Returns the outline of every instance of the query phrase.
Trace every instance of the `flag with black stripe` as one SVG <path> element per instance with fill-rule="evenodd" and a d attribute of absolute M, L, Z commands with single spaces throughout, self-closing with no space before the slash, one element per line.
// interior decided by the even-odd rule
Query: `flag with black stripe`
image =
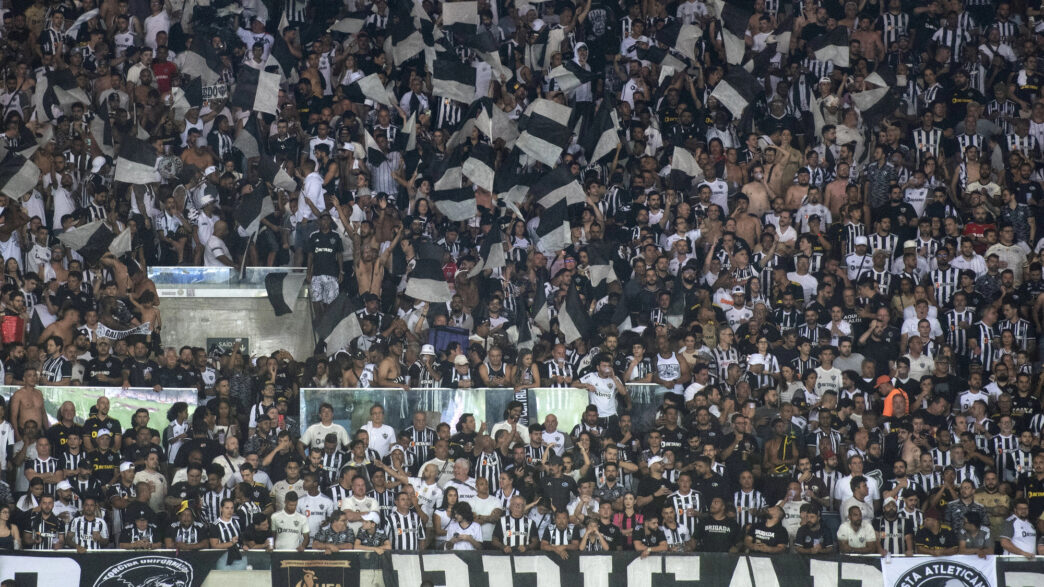
<path fill-rule="evenodd" d="M 305 278 L 305 272 L 281 272 L 267 274 L 265 278 L 265 285 L 268 299 L 272 306 L 276 316 L 282 316 L 293 312 L 293 308 L 302 288 Z"/>
<path fill-rule="evenodd" d="M 508 156 L 501 164 L 494 177 L 494 191 L 497 195 L 499 200 L 504 202 L 508 209 L 512 211 L 519 219 L 525 219 L 519 208 L 528 194 L 530 187 L 536 180 L 535 174 L 526 172 L 524 167 L 520 164 L 521 150 L 513 148 Z"/>
<path fill-rule="evenodd" d="M 817 61 L 832 62 L 836 67 L 843 68 L 849 67 L 849 37 L 847 27 L 837 25 L 837 27 L 809 41 L 808 46 L 813 52 Z"/>
<path fill-rule="evenodd" d="M 553 69 L 548 73 L 548 77 L 555 80 L 560 88 L 563 92 L 570 93 L 583 84 L 594 81 L 598 78 L 598 73 L 589 70 L 582 67 L 573 60 L 568 60 Z"/>
<path fill-rule="evenodd" d="M 563 165 L 556 168 L 536 182 L 529 190 L 538 205 L 548 209 L 560 200 L 565 200 L 567 205 L 581 204 L 587 201 L 587 197 L 577 177 L 573 175 L 569 168 Z"/>
<path fill-rule="evenodd" d="M 745 36 L 750 18 L 753 14 L 753 2 L 738 2 L 730 1 L 726 3 L 722 0 L 716 4 L 720 10 L 718 16 L 722 26 L 720 30 L 728 64 L 733 65 L 738 65 L 742 63 L 747 49 L 745 42 Z"/>
<path fill-rule="evenodd" d="M 500 224 L 499 219 L 494 219 L 491 229 L 483 237 L 482 243 L 479 248 L 479 259 L 476 265 L 472 268 L 468 274 L 469 277 L 475 277 L 485 270 L 497 269 L 506 265 L 506 257 L 503 244 L 503 237 Z"/>
<path fill-rule="evenodd" d="M 882 120 L 893 115 L 900 104 L 893 89 L 896 85 L 895 73 L 885 66 L 880 65 L 875 72 L 866 77 L 865 81 L 867 85 L 874 86 L 867 90 L 850 94 L 853 104 L 859 110 L 860 114 L 868 128 L 873 128 Z"/>
<path fill-rule="evenodd" d="M 476 69 L 469 65 L 454 59 L 435 59 L 432 77 L 432 94 L 467 104 L 469 104 L 475 99 Z"/>
<path fill-rule="evenodd" d="M 695 47 L 696 43 L 702 36 L 703 31 L 699 26 L 687 24 L 683 24 L 681 20 L 673 20 L 655 33 L 655 39 L 659 42 L 669 47 L 691 60 L 696 60 Z"/>
<path fill-rule="evenodd" d="M 78 87 L 75 74 L 69 68 L 47 72 L 41 76 L 37 76 L 37 84 L 33 93 L 33 102 L 37 119 L 41 122 L 46 122 L 71 113 L 73 104 L 80 103 L 87 109 L 93 103 L 84 90 Z"/>
<path fill-rule="evenodd" d="M 588 254 L 588 271 L 594 299 L 600 299 L 606 295 L 608 288 L 608 284 L 619 281 L 618 277 L 606 251 L 602 247 L 592 246 L 588 246 L 586 250 Z"/>
<path fill-rule="evenodd" d="M 615 110 L 608 98 L 603 98 L 591 121 L 587 123 L 578 139 L 578 143 L 584 150 L 589 162 L 596 163 L 604 160 L 614 153 L 620 144 L 619 121 Z"/>
<path fill-rule="evenodd" d="M 32 162 L 16 152 L 8 152 L 4 159 L 0 163 L 0 192 L 11 198 L 17 199 L 30 192 L 35 188 L 40 176 L 40 169 Z"/>
<path fill-rule="evenodd" d="M 520 134 L 515 145 L 532 158 L 553 167 L 570 141 L 572 133 L 569 123 L 572 115 L 572 109 L 547 99 L 536 99 L 525 111 L 519 123 Z"/>
<path fill-rule="evenodd" d="M 423 27 L 427 26 L 429 31 L 431 30 L 431 22 L 422 18 L 416 18 L 408 5 L 403 4 L 399 9 L 389 9 L 389 24 L 388 28 L 391 34 L 386 36 L 383 49 L 392 57 L 393 64 L 397 67 L 408 61 L 424 51 L 429 45 L 430 32 L 426 35 Z"/>
<path fill-rule="evenodd" d="M 417 259 L 413 269 L 407 274 L 405 294 L 417 300 L 433 303 L 449 302 L 453 298 L 444 275 L 441 262 L 433 259 Z"/>
<path fill-rule="evenodd" d="M 450 220 L 455 222 L 467 220 L 475 216 L 477 212 L 477 205 L 473 187 L 464 184 L 462 153 L 459 148 L 444 160 L 433 165 L 431 176 L 437 178 L 432 188 L 432 202 L 437 209 Z"/>
<path fill-rule="evenodd" d="M 126 229 L 118 235 L 112 229 L 105 220 L 97 220 L 82 226 L 65 231 L 58 235 L 58 239 L 66 246 L 74 250 L 92 265 L 96 264 L 107 251 L 119 256 L 130 250 L 130 233 Z"/>
<path fill-rule="evenodd" d="M 538 237 L 538 245 L 545 253 L 553 254 L 571 245 L 571 230 L 568 213 L 568 205 L 565 198 L 561 198 L 543 211 L 539 216 L 539 223 L 535 230 Z"/>
<path fill-rule="evenodd" d="M 491 142 L 500 139 L 507 145 L 513 144 L 519 135 L 518 124 L 509 118 L 505 112 L 495 105 L 491 98 L 485 96 L 473 101 L 462 118 L 457 130 L 451 136 L 447 143 L 447 148 L 453 149 L 467 141 L 470 137 L 473 129 L 477 128 L 482 135 L 489 138 Z"/>
<path fill-rule="evenodd" d="M 120 143 L 120 148 L 115 163 L 115 170 L 114 177 L 115 181 L 139 185 L 157 182 L 160 180 L 156 165 L 157 155 L 151 144 L 134 136 L 124 136 Z"/>
<path fill-rule="evenodd" d="M 754 103 L 757 98 L 764 92 L 764 88 L 752 74 L 743 67 L 735 66 L 730 66 L 722 80 L 717 84 L 711 94 L 722 105 L 737 119 L 741 118 L 747 107 Z"/>
<path fill-rule="evenodd" d="M 242 67 L 239 71 L 236 84 L 230 99 L 231 104 L 244 110 L 251 110 L 276 115 L 278 111 L 278 98 L 280 79 L 279 74 L 263 71 L 250 67 Z"/>
<path fill-rule="evenodd" d="M 298 60 L 291 51 L 289 45 L 282 34 L 276 35 L 265 67 L 266 71 L 274 71 L 292 83 L 296 83 L 298 77 L 297 70 Z"/>
<path fill-rule="evenodd" d="M 274 188 L 292 192 L 296 189 L 297 185 L 296 181 L 287 173 L 283 166 L 270 157 L 260 157 L 257 168 L 259 177 L 265 181 L 271 184 Z"/>
<path fill-rule="evenodd" d="M 703 180 L 704 174 L 693 155 L 682 146 L 674 146 L 671 161 L 671 171 L 670 176 L 671 184 L 677 189 L 686 189 L 692 186 L 694 180 Z"/>
<path fill-rule="evenodd" d="M 688 66 L 683 59 L 685 57 L 680 54 L 674 54 L 671 49 L 660 47 L 655 45 L 651 45 L 645 49 L 640 47 L 636 49 L 636 55 L 638 59 L 658 64 L 662 66 L 671 68 L 675 71 L 682 71 Z"/>
<path fill-rule="evenodd" d="M 592 324 L 587 308 L 581 299 L 576 284 L 570 283 L 565 302 L 558 316 L 559 326 L 567 344 L 581 338 L 585 338 L 590 334 Z"/>
<path fill-rule="evenodd" d="M 551 332 L 550 318 L 549 303 L 546 295 L 546 291 L 543 282 L 537 285 L 532 306 L 531 305 L 530 311 L 534 322 L 544 333 Z"/>
<path fill-rule="evenodd" d="M 250 116 L 242 128 L 238 130 L 233 141 L 233 146 L 239 150 L 246 158 L 252 158 L 259 157 L 267 151 L 267 133 L 262 134 L 261 128 L 268 128 L 268 125 L 259 124 L 258 119 L 262 114 L 257 114 L 254 116 Z"/>
<path fill-rule="evenodd" d="M 355 307 L 347 291 L 340 293 L 321 315 L 313 319 L 313 326 L 318 344 L 324 348 L 320 351 L 330 356 L 342 350 L 347 349 L 351 340 L 362 334 Z"/>
<path fill-rule="evenodd" d="M 211 46 L 209 35 L 198 34 L 193 37 L 192 45 L 183 52 L 183 65 L 181 72 L 192 78 L 200 78 L 202 85 L 210 86 L 216 84 L 220 78 L 220 73 L 224 68 L 219 51 Z M 276 39 L 282 39 L 278 35 Z"/>
<path fill-rule="evenodd" d="M 262 219 L 273 213 L 275 209 L 267 187 L 264 183 L 260 182 L 252 190 L 241 198 L 235 209 L 234 216 L 240 230 L 240 235 L 246 237 L 256 234 L 260 228 Z"/>
<path fill-rule="evenodd" d="M 387 156 L 380 148 L 376 141 L 368 130 L 364 130 L 364 138 L 366 154 L 366 158 L 370 164 L 376 167 L 381 165 L 387 160 Z"/>
<path fill-rule="evenodd" d="M 361 104 L 368 100 L 375 104 L 383 104 L 395 109 L 397 103 L 382 83 L 378 74 L 374 73 L 358 79 L 345 87 L 345 96 L 353 102 Z"/>
<path fill-rule="evenodd" d="M 474 184 L 491 193 L 494 187 L 494 170 L 495 152 L 489 144 L 479 142 L 472 146 L 468 158 L 462 163 L 462 174 Z"/>
<path fill-rule="evenodd" d="M 364 27 L 368 15 L 367 11 L 349 12 L 329 27 L 328 31 L 348 34 L 350 35 L 359 33 Z"/>

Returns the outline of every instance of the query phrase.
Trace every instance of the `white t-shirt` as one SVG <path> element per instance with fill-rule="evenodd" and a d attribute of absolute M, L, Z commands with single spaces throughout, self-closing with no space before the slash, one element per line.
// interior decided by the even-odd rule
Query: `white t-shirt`
<path fill-rule="evenodd" d="M 303 543 L 307 543 L 309 532 L 308 519 L 298 511 L 290 515 L 284 511 L 279 511 L 271 515 L 271 529 L 274 536 L 274 549 L 290 550 L 295 549 Z"/>
<path fill-rule="evenodd" d="M 454 479 L 446 483 L 443 489 L 444 491 L 449 488 L 452 487 L 456 489 L 458 493 L 458 501 L 469 501 L 477 496 L 477 491 L 475 488 L 475 478 L 469 478 L 466 483 L 458 481 Z"/>
<path fill-rule="evenodd" d="M 817 377 L 816 383 L 814 391 L 818 396 L 822 397 L 826 391 L 831 390 L 837 392 L 840 390 L 842 381 L 840 368 L 834 367 L 826 371 L 821 367 L 816 367 L 815 370 Z"/>
<path fill-rule="evenodd" d="M 349 512 L 357 512 L 361 513 L 378 512 L 379 508 L 377 501 L 371 497 L 356 498 L 354 494 L 350 494 L 337 505 L 342 511 Z M 353 533 L 357 533 L 362 525 L 362 521 L 356 521 L 352 522 L 348 522 L 348 527 L 352 529 Z"/>
<path fill-rule="evenodd" d="M 299 499 L 297 508 L 297 512 L 304 515 L 307 520 L 309 529 L 309 533 L 312 537 L 317 533 L 323 523 L 334 510 L 335 506 L 333 500 L 326 496 L 321 494 L 314 496 L 305 493 L 299 495 Z"/>
<path fill-rule="evenodd" d="M 208 267 L 225 267 L 227 266 L 218 259 L 223 256 L 231 260 L 232 256 L 227 246 L 219 237 L 213 235 L 206 241 L 206 247 L 204 251 L 204 265 Z"/>
<path fill-rule="evenodd" d="M 410 483 L 414 488 L 418 497 L 418 501 L 421 509 L 428 517 L 428 528 L 431 524 L 431 518 L 435 508 L 441 505 L 444 493 L 437 483 L 428 486 L 421 478 L 415 477 L 409 477 Z"/>
<path fill-rule="evenodd" d="M 454 519 L 447 528 L 447 540 L 458 534 L 463 535 L 470 536 L 479 543 L 483 542 L 483 530 L 480 524 L 473 522 L 466 528 L 462 528 L 458 522 Z M 475 550 L 474 546 L 470 543 L 466 541 L 460 541 L 453 544 L 453 550 Z"/>
<path fill-rule="evenodd" d="M 471 506 L 474 514 L 478 515 L 487 516 L 491 514 L 495 510 L 502 507 L 501 501 L 491 494 L 483 499 L 476 496 L 467 501 Z M 495 526 L 495 523 L 483 523 L 481 526 L 481 541 L 486 542 L 491 541 Z"/>
<path fill-rule="evenodd" d="M 347 446 L 349 443 L 349 437 L 346 431 L 341 425 L 334 423 L 327 427 L 321 423 L 317 423 L 308 427 L 300 440 L 308 447 L 314 450 L 322 450 L 324 446 L 326 434 L 333 433 L 337 434 L 340 446 Z"/>
<path fill-rule="evenodd" d="M 615 416 L 617 412 L 617 405 L 616 396 L 617 388 L 615 380 L 611 378 L 602 378 L 596 373 L 589 373 L 581 378 L 582 383 L 594 386 L 595 391 L 589 391 L 589 402 L 597 407 L 599 418 L 605 418 Z"/>
<path fill-rule="evenodd" d="M 858 530 L 853 529 L 851 522 L 845 521 L 839 529 L 837 537 L 839 541 L 843 540 L 847 542 L 850 547 L 857 548 L 862 548 L 876 540 L 877 540 L 877 535 L 872 526 L 868 520 L 863 520 Z"/>
<path fill-rule="evenodd" d="M 369 438 L 369 444 L 368 448 L 375 450 L 381 458 L 387 456 L 391 447 L 396 441 L 396 434 L 394 429 L 386 423 L 376 428 L 370 420 L 361 429 L 367 431 Z"/>

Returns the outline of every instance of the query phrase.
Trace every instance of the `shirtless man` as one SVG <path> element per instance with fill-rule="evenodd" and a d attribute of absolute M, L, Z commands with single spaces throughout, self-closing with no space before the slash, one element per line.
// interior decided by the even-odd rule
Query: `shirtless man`
<path fill-rule="evenodd" d="M 16 438 L 21 438 L 21 431 L 25 422 L 31 420 L 39 423 L 42 432 L 47 429 L 48 421 L 44 409 L 44 401 L 41 391 L 36 388 L 39 375 L 35 368 L 26 368 L 23 378 L 24 385 L 13 394 L 10 399 L 10 421 L 14 423 Z"/>
<path fill-rule="evenodd" d="M 410 391 L 410 387 L 404 383 L 402 368 L 399 358 L 402 354 L 402 340 L 394 340 L 387 345 L 386 352 L 383 353 L 384 357 L 379 364 L 377 369 L 376 386 L 381 387 L 400 388 L 406 391 Z"/>
<path fill-rule="evenodd" d="M 759 217 L 770 210 L 770 201 L 777 196 L 767 184 L 763 166 L 760 164 L 754 164 L 751 168 L 750 181 L 741 187 L 741 192 L 747 196 L 749 202 L 748 211 L 749 213 Z"/>
<path fill-rule="evenodd" d="M 803 167 L 797 172 L 797 182 L 787 188 L 785 198 L 785 206 L 787 210 L 795 211 L 802 206 L 808 194 L 810 177 L 809 170 Z"/>
<path fill-rule="evenodd" d="M 363 248 L 360 232 L 349 224 L 348 232 L 352 239 L 353 245 L 353 250 L 358 251 L 362 250 L 362 255 L 355 255 L 354 264 L 355 274 L 358 284 L 359 294 L 372 293 L 379 296 L 381 292 L 381 287 L 385 271 L 391 260 L 391 253 L 397 246 L 402 237 L 401 227 L 396 229 L 390 246 L 386 248 L 384 252 L 378 255 L 377 249 L 370 247 Z"/>
<path fill-rule="evenodd" d="M 752 213 L 748 212 L 749 201 L 747 196 L 741 193 L 735 198 L 732 216 L 736 223 L 735 233 L 742 238 L 748 243 L 753 244 L 759 242 L 762 229 L 761 221 Z"/>
<path fill-rule="evenodd" d="M 65 309 L 60 318 L 48 326 L 41 334 L 38 340 L 45 341 L 52 336 L 56 336 L 60 337 L 65 345 L 71 344 L 74 340 L 79 323 L 79 311 L 71 307 Z"/>

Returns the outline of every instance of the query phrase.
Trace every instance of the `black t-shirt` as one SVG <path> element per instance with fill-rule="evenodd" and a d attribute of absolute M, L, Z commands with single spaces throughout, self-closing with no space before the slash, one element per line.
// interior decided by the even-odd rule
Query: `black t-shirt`
<path fill-rule="evenodd" d="M 155 361 L 149 360 L 143 362 L 131 359 L 124 364 L 124 369 L 128 371 L 128 380 L 131 387 L 152 387 L 158 383 L 158 377 L 156 373 L 159 367 Z"/>
<path fill-rule="evenodd" d="M 108 451 L 96 451 L 92 452 L 87 455 L 87 462 L 91 464 L 92 468 L 91 478 L 105 484 L 110 481 L 115 473 L 120 461 L 120 457 L 118 453 L 109 449 Z"/>
<path fill-rule="evenodd" d="M 613 524 L 603 524 L 599 521 L 599 531 L 605 539 L 611 551 L 621 549 L 625 541 L 621 529 Z"/>
<path fill-rule="evenodd" d="M 808 549 L 812 548 L 817 544 L 823 547 L 829 547 L 835 545 L 835 539 L 832 533 L 826 531 L 821 524 L 816 530 L 806 525 L 802 525 L 797 532 L 795 540 L 795 546 L 797 546 Z"/>
<path fill-rule="evenodd" d="M 110 355 L 106 359 L 94 358 L 88 363 L 85 374 L 88 385 L 107 385 L 110 383 L 102 381 L 97 377 L 104 376 L 118 378 L 122 377 L 123 362 L 116 358 Z"/>
<path fill-rule="evenodd" d="M 696 530 L 696 538 L 699 543 L 699 550 L 703 552 L 727 552 L 741 542 L 743 534 L 739 524 L 732 518 L 727 517 L 721 521 L 709 517 L 699 521 Z"/>
<path fill-rule="evenodd" d="M 674 490 L 672 486 L 666 479 L 656 479 L 650 476 L 642 479 L 639 483 L 637 491 L 637 496 L 642 497 L 653 496 L 660 487 L 665 487 L 669 492 Z M 666 495 L 662 495 L 653 498 L 646 506 L 643 510 L 646 515 L 653 513 L 659 513 L 666 499 Z"/>
<path fill-rule="evenodd" d="M 102 429 L 107 429 L 114 436 L 122 433 L 122 427 L 119 421 L 109 417 L 102 420 L 96 416 L 88 419 L 85 423 L 83 427 L 84 434 L 96 441 L 98 431 Z"/>
<path fill-rule="evenodd" d="M 541 491 L 544 496 L 549 499 L 556 510 L 561 510 L 567 507 L 570 500 L 573 495 L 578 495 L 578 491 L 577 486 L 573 478 L 564 475 L 557 477 L 547 476 L 541 479 L 540 484 Z"/>
<path fill-rule="evenodd" d="M 191 486 L 186 480 L 173 484 L 168 492 L 168 497 L 176 497 L 183 501 L 188 500 L 197 500 L 204 494 L 206 490 L 203 484 Z"/>
<path fill-rule="evenodd" d="M 775 525 L 770 527 L 765 522 L 761 522 L 752 526 L 748 531 L 748 535 L 753 538 L 754 543 L 772 547 L 789 544 L 789 536 L 786 530 L 780 522 Z"/>
<path fill-rule="evenodd" d="M 915 547 L 925 547 L 932 551 L 939 551 L 958 546 L 958 540 L 957 536 L 952 530 L 945 528 L 941 528 L 939 534 L 933 534 L 927 527 L 923 527 L 914 535 L 914 541 Z"/>
<path fill-rule="evenodd" d="M 1030 513 L 1029 520 L 1037 520 L 1044 511 L 1044 480 L 1038 479 L 1035 474 L 1030 476 L 1021 478 L 1018 483 L 1018 489 L 1025 497 L 1029 503 Z"/>
<path fill-rule="evenodd" d="M 83 427 L 75 423 L 68 427 L 61 423 L 57 423 L 46 430 L 46 436 L 50 442 L 55 456 L 65 453 L 68 436 L 71 434 L 83 435 Z"/>
<path fill-rule="evenodd" d="M 325 233 L 321 231 L 315 231 L 308 237 L 308 251 L 312 256 L 312 275 L 338 276 L 339 268 L 337 261 L 337 255 L 341 253 L 343 249 L 341 238 L 332 231 Z"/>
<path fill-rule="evenodd" d="M 635 542 L 639 542 L 648 547 L 655 547 L 662 543 L 666 542 L 666 536 L 662 529 L 658 527 L 656 530 L 651 530 L 645 526 L 641 526 L 634 531 L 633 537 Z"/>

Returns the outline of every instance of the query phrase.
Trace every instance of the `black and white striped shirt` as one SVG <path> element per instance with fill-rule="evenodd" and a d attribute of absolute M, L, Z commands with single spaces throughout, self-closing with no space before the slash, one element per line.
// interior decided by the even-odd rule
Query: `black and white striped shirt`
<path fill-rule="evenodd" d="M 734 493 L 733 504 L 736 511 L 736 521 L 743 527 L 756 524 L 760 519 L 759 512 L 768 505 L 761 492 L 752 489 L 749 493 L 741 490 Z"/>
<path fill-rule="evenodd" d="M 47 551 L 52 550 L 60 534 L 65 532 L 65 523 L 53 513 L 46 519 L 39 512 L 32 515 L 30 519 L 29 524 L 25 531 L 35 533 L 35 537 L 38 542 L 30 547 L 31 550 L 38 550 Z"/>
<path fill-rule="evenodd" d="M 900 36 L 908 33 L 909 27 L 909 15 L 905 13 L 901 13 L 897 15 L 887 12 L 881 15 L 879 27 L 882 31 L 885 48 L 897 42 Z"/>
<path fill-rule="evenodd" d="M 352 490 L 349 488 L 345 488 L 339 484 L 335 484 L 329 490 L 329 495 L 335 504 L 339 505 L 342 501 L 352 495 Z"/>
<path fill-rule="evenodd" d="M 230 520 L 226 521 L 220 518 L 211 524 L 210 529 L 210 538 L 215 538 L 222 544 L 230 542 L 239 542 L 242 532 L 241 522 L 239 517 L 233 516 Z"/>
<path fill-rule="evenodd" d="M 952 266 L 945 270 L 939 269 L 930 272 L 929 278 L 934 289 L 937 303 L 940 307 L 947 305 L 959 286 L 960 270 Z"/>
<path fill-rule="evenodd" d="M 965 310 L 959 312 L 955 309 L 949 311 L 945 313 L 943 326 L 945 330 L 946 342 L 954 349 L 955 355 L 964 356 L 968 353 L 967 336 L 967 329 L 959 326 L 960 321 L 970 325 L 975 316 L 971 310 L 966 308 Z"/>
<path fill-rule="evenodd" d="M 994 356 L 994 346 L 993 342 L 996 337 L 995 329 L 980 321 L 971 326 L 970 335 L 974 337 L 978 342 L 979 347 L 982 351 L 980 357 L 984 371 L 988 372 L 992 371 Z"/>
<path fill-rule="evenodd" d="M 1030 476 L 1033 470 L 1032 465 L 1033 453 L 1019 448 L 1013 450 L 1004 456 L 1005 462 L 1002 479 L 1007 482 L 1017 482 L 1020 478 Z M 1039 431 L 1034 433 L 1039 437 Z"/>
<path fill-rule="evenodd" d="M 1028 350 L 1030 342 L 1035 336 L 1031 323 L 1024 319 L 1019 318 L 1015 321 L 1003 320 L 999 322 L 997 328 L 998 332 L 1011 331 L 1016 343 L 1021 350 Z"/>
<path fill-rule="evenodd" d="M 464 112 L 458 103 L 448 98 L 443 98 L 435 102 L 436 108 L 435 128 L 453 131 L 460 123 Z"/>
<path fill-rule="evenodd" d="M 556 360 L 552 360 L 545 363 L 548 378 L 552 378 L 558 376 L 562 376 L 569 380 L 575 379 L 575 372 L 573 366 L 567 361 L 560 364 Z M 559 388 L 571 387 L 571 383 L 565 382 L 560 383 L 554 382 L 547 386 Z"/>
<path fill-rule="evenodd" d="M 138 542 L 143 540 L 152 543 L 160 543 L 159 534 L 156 527 L 150 523 L 143 529 L 138 528 L 137 524 L 132 524 L 123 530 L 125 538 L 123 541 L 131 543 Z"/>
<path fill-rule="evenodd" d="M 913 477 L 918 486 L 925 492 L 932 492 L 942 484 L 941 472 L 934 471 L 930 473 L 920 473 L 913 475 Z"/>
<path fill-rule="evenodd" d="M 1020 445 L 1018 439 L 1014 434 L 1008 435 L 997 434 L 991 440 L 991 447 L 995 461 L 995 469 L 1002 480 L 1006 480 L 1004 476 L 1006 456 Z"/>
<path fill-rule="evenodd" d="M 70 362 L 61 354 L 45 359 L 41 369 L 41 373 L 44 377 L 45 381 L 52 383 L 61 381 L 63 372 L 66 366 Z"/>
<path fill-rule="evenodd" d="M 834 488 L 843 476 L 840 471 L 836 470 L 832 471 L 826 471 L 825 469 L 821 469 L 814 472 L 815 476 L 822 481 L 826 490 L 826 495 L 833 495 Z"/>
<path fill-rule="evenodd" d="M 504 546 L 514 549 L 520 547 L 529 545 L 530 541 L 536 530 L 534 520 L 526 516 L 519 518 L 515 518 L 510 515 L 505 515 L 501 519 L 498 525 L 499 532 L 496 532 L 497 537 Z"/>
<path fill-rule="evenodd" d="M 195 521 L 186 528 L 179 522 L 172 523 L 167 531 L 167 535 L 177 544 L 196 544 L 206 537 L 206 526 L 201 522 Z"/>
<path fill-rule="evenodd" d="M 799 376 L 803 378 L 804 374 L 815 369 L 820 366 L 820 362 L 818 359 L 811 357 L 803 359 L 799 356 L 791 360 L 791 365 Z M 801 333 L 801 328 L 805 328 L 807 332 L 809 330 L 806 325 L 799 328 L 799 336 L 803 336 Z"/>
<path fill-rule="evenodd" d="M 346 461 L 346 453 L 339 450 L 335 450 L 329 453 L 324 450 L 321 454 L 321 463 L 323 470 L 323 481 L 325 485 L 333 485 L 339 480 L 341 469 Z"/>
<path fill-rule="evenodd" d="M 68 532 L 73 536 L 73 546 L 85 548 L 87 550 L 99 550 L 107 547 L 109 537 L 108 528 L 104 520 L 96 517 L 90 521 L 84 516 L 80 516 L 69 522 Z M 93 533 L 98 532 L 102 540 L 96 542 Z"/>
<path fill-rule="evenodd" d="M 667 497 L 669 503 L 674 507 L 676 514 L 676 518 L 679 524 L 686 526 L 689 531 L 690 536 L 694 535 L 695 529 L 699 519 L 699 514 L 703 509 L 701 494 L 694 490 L 690 490 L 689 495 L 683 495 L 676 491 Z M 686 512 L 690 509 L 694 510 L 698 513 L 693 516 L 689 516 Z"/>
<path fill-rule="evenodd" d="M 571 523 L 564 530 L 553 524 L 548 526 L 543 535 L 542 540 L 547 541 L 551 546 L 569 545 L 573 539 L 574 533 L 574 527 Z"/>
<path fill-rule="evenodd" d="M 932 40 L 936 41 L 938 44 L 949 48 L 951 52 L 951 62 L 958 62 L 961 58 L 963 46 L 972 40 L 966 29 L 960 28 L 960 17 L 957 29 L 941 28 L 932 36 Z M 960 16 L 966 16 L 969 14 L 965 12 Z"/>
<path fill-rule="evenodd" d="M 800 310 L 795 309 L 791 310 L 787 310 L 783 308 L 779 308 L 774 312 L 775 322 L 782 334 L 795 328 L 804 319 L 803 314 Z"/>
<path fill-rule="evenodd" d="M 723 350 L 719 345 L 711 349 L 711 354 L 713 358 L 712 362 L 711 369 L 716 372 L 718 378 L 725 379 L 727 375 L 728 367 L 733 364 L 739 364 L 741 360 L 740 354 L 736 348 L 732 347 Z"/>
<path fill-rule="evenodd" d="M 49 457 L 44 460 L 37 458 L 26 464 L 24 469 L 27 471 L 31 470 L 41 475 L 54 473 L 59 470 L 61 465 L 58 460 L 53 457 Z M 53 496 L 55 484 L 44 483 L 44 492 Z"/>
<path fill-rule="evenodd" d="M 221 502 L 225 499 L 231 498 L 231 489 L 224 487 L 217 492 L 208 490 L 201 496 L 200 504 L 202 520 L 211 524 L 220 517 Z"/>
<path fill-rule="evenodd" d="M 1027 134 L 1023 138 L 1014 133 L 1010 133 L 1005 136 L 1005 145 L 1008 153 L 1015 152 L 1019 152 L 1031 159 L 1035 159 L 1040 150 L 1040 147 L 1035 136 Z"/>
<path fill-rule="evenodd" d="M 920 529 L 923 524 L 924 516 L 923 512 L 920 510 L 909 511 L 902 507 L 899 511 L 899 517 L 907 520 L 913 524 L 911 530 L 915 533 Z"/>
<path fill-rule="evenodd" d="M 895 520 L 890 521 L 883 517 L 878 520 L 878 530 L 885 535 L 881 542 L 885 552 L 897 556 L 906 555 L 906 543 L 905 538 L 907 534 L 913 534 L 912 526 L 912 521 L 899 515 Z"/>
<path fill-rule="evenodd" d="M 427 462 L 431 457 L 432 446 L 436 439 L 436 434 L 433 428 L 427 427 L 421 430 L 418 430 L 412 426 L 405 430 L 410 433 L 411 439 L 411 444 L 407 449 L 412 452 L 415 458 L 415 462 L 422 463 Z"/>
<path fill-rule="evenodd" d="M 407 551 L 418 551 L 425 538 L 423 523 L 419 515 L 411 509 L 406 514 L 402 513 L 396 508 L 386 514 L 386 520 L 385 533 L 390 537 L 392 550 Z"/>
<path fill-rule="evenodd" d="M 502 469 L 502 462 L 499 454 L 495 450 L 491 453 L 482 452 L 475 460 L 474 474 L 476 478 L 487 478 L 491 491 L 496 491 L 499 487 L 499 476 Z"/>
<path fill-rule="evenodd" d="M 379 507 L 381 516 L 383 521 L 387 522 L 387 515 L 395 509 L 395 491 L 388 489 L 382 491 L 372 490 L 368 491 L 366 495 L 374 499 L 377 503 Z"/>

